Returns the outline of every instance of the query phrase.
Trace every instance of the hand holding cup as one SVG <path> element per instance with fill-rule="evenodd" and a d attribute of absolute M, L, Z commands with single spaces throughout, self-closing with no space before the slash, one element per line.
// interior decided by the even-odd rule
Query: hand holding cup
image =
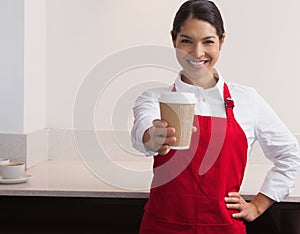
<path fill-rule="evenodd" d="M 161 120 L 157 119 L 153 121 L 153 126 L 146 131 L 143 138 L 143 141 L 147 150 L 155 152 L 157 152 L 161 155 L 163 155 L 167 154 L 170 150 L 170 149 L 169 145 L 175 143 L 176 141 L 175 132 L 175 128 L 171 127 L 168 126 L 168 122 L 165 121 L 165 120 Z"/>
<path fill-rule="evenodd" d="M 193 127 L 193 123 L 196 99 L 193 93 L 173 92 L 162 93 L 159 100 L 160 104 L 161 120 L 153 120 L 153 126 L 148 129 L 145 133 L 143 137 L 143 142 L 147 150 L 157 152 L 161 155 L 167 154 L 171 149 L 175 149 L 180 150 L 189 148 L 191 140 L 192 131 L 196 131 L 195 127 Z"/>

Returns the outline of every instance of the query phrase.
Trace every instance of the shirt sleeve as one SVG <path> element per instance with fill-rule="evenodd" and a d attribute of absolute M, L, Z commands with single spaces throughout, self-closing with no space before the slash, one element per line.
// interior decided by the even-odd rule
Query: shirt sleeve
<path fill-rule="evenodd" d="M 278 202 L 284 199 L 290 194 L 294 187 L 295 178 L 300 169 L 300 155 L 299 146 L 296 138 L 295 137 L 266 102 L 262 97 L 255 92 L 256 118 L 255 135 L 266 157 L 273 163 L 273 167 L 268 172 L 260 190 L 260 192 Z"/>
<path fill-rule="evenodd" d="M 160 113 L 158 99 L 158 91 L 152 90 L 148 90 L 150 91 L 145 91 L 142 95 L 138 97 L 133 108 L 134 119 L 134 123 L 133 127 L 131 131 L 131 140 L 133 147 L 139 151 L 147 156 L 157 155 L 157 152 L 147 151 L 144 146 L 143 141 L 143 136 L 145 131 L 152 126 L 152 122 L 156 119 L 160 119 Z"/>

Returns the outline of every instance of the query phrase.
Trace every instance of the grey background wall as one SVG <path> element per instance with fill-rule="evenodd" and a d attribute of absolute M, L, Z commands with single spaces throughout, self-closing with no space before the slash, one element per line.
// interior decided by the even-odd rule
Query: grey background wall
<path fill-rule="evenodd" d="M 19 134 L 37 131 L 46 127 L 46 0 L 1 0 L 0 3 L 0 108 L 0 133 L 14 133 Z"/>
<path fill-rule="evenodd" d="M 24 72 L 23 68 L 24 58 L 24 34 L 23 36 L 24 28 L 24 20 L 23 2 L 14 1 L 0 1 L 0 26 L 1 30 L 0 43 L 0 99 L 1 112 L 0 115 L 1 131 L 22 131 L 23 127 L 23 96 L 24 92 L 23 88 L 24 80 L 23 74 Z"/>

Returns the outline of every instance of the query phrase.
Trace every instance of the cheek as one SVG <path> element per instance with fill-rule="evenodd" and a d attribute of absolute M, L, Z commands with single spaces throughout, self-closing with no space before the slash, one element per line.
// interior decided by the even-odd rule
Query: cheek
<path fill-rule="evenodd" d="M 218 47 L 213 48 L 210 52 L 210 56 L 214 58 L 215 59 L 217 59 L 219 57 L 220 51 Z"/>
<path fill-rule="evenodd" d="M 187 43 L 181 43 L 179 39 L 178 41 L 175 41 L 173 42 L 174 48 L 187 52 L 191 49 L 191 47 L 190 49 L 191 45 Z"/>
<path fill-rule="evenodd" d="M 184 51 L 177 48 L 176 49 L 176 57 L 179 63 L 182 64 L 183 61 L 185 56 L 186 56 L 186 53 Z"/>

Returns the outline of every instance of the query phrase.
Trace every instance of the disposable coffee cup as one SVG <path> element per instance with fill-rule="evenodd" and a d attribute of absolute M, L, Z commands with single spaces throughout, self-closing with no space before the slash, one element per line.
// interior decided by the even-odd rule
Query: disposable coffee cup
<path fill-rule="evenodd" d="M 19 162 L 10 162 L 6 164 L 1 164 L 0 167 L 0 175 L 5 179 L 17 179 L 21 177 L 25 172 L 25 163 Z"/>
<path fill-rule="evenodd" d="M 161 116 L 161 119 L 167 121 L 169 126 L 175 128 L 175 132 L 176 142 L 170 145 L 170 148 L 178 150 L 188 149 L 190 146 L 192 131 L 195 109 L 196 99 L 194 93 L 178 92 L 165 92 L 161 94 L 159 100 Z"/>

